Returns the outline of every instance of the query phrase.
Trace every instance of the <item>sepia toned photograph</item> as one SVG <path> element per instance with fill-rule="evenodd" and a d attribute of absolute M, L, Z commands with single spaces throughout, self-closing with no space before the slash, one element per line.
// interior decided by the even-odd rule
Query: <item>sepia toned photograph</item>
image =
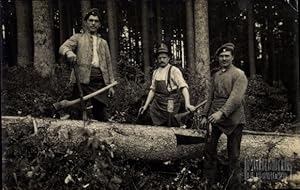
<path fill-rule="evenodd" d="M 300 116 L 299 19 L 298 0 L 0 0 L 1 28 L 1 100 L 2 190 L 150 190 L 245 190 L 300 189 Z"/>

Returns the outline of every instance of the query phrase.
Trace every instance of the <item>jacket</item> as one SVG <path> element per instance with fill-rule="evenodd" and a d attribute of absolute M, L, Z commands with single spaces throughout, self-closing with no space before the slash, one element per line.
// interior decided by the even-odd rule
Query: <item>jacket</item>
<path fill-rule="evenodd" d="M 75 34 L 61 45 L 59 49 L 59 53 L 64 56 L 65 56 L 68 51 L 72 51 L 76 54 L 79 73 L 80 82 L 86 84 L 90 83 L 90 77 L 92 65 L 93 45 L 93 38 L 88 32 L 84 33 Z M 102 74 L 103 79 L 106 85 L 110 84 L 115 80 L 114 77 L 111 60 L 109 48 L 107 42 L 102 38 L 98 34 L 97 39 L 97 51 L 99 58 L 100 69 Z M 74 70 L 72 70 L 70 78 L 71 82 L 74 83 L 76 82 L 74 72 Z"/>
<path fill-rule="evenodd" d="M 217 123 L 222 126 L 224 126 L 220 129 L 224 132 L 228 134 L 239 124 L 245 124 L 246 122 L 245 116 L 244 99 L 248 83 L 247 78 L 243 71 L 233 65 L 231 65 L 225 72 L 221 70 L 217 71 L 212 77 L 212 86 L 208 100 L 208 101 L 203 111 L 204 115 L 211 114 L 219 110 L 224 113 L 224 117 Z"/>

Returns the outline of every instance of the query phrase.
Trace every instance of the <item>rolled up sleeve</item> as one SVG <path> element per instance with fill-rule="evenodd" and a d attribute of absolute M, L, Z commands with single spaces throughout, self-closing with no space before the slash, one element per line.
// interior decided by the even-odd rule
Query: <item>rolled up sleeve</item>
<path fill-rule="evenodd" d="M 183 76 L 180 70 L 179 69 L 174 67 L 174 69 L 172 69 L 172 79 L 175 84 L 177 87 L 177 88 L 181 89 L 185 87 L 188 88 L 188 85 L 183 77 Z"/>
<path fill-rule="evenodd" d="M 150 89 L 151 90 L 155 91 L 156 87 L 155 89 L 155 75 L 156 71 L 154 71 L 152 75 L 152 79 Z"/>

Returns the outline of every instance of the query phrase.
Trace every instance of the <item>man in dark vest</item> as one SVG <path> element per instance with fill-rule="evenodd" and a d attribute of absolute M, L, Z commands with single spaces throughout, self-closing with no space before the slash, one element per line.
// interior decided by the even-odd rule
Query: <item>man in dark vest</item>
<path fill-rule="evenodd" d="M 179 97 L 181 92 L 184 98 L 185 102 L 185 106 L 186 110 L 190 111 L 194 111 L 195 107 L 190 104 L 190 97 L 187 84 L 183 77 L 182 73 L 177 67 L 173 66 L 169 63 L 170 59 L 170 53 L 167 46 L 162 43 L 157 51 L 157 58 L 159 66 L 153 73 L 152 82 L 149 93 L 144 106 L 140 108 L 139 113 L 142 114 L 146 111 L 151 102 L 150 110 L 150 114 L 152 121 L 154 125 L 163 126 L 175 126 L 173 118 L 174 114 L 178 113 L 180 105 Z"/>

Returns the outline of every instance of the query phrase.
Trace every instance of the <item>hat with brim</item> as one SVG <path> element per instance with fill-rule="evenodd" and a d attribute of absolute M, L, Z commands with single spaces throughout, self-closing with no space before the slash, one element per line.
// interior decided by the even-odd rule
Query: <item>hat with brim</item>
<path fill-rule="evenodd" d="M 170 53 L 168 48 L 166 44 L 162 43 L 161 43 L 157 50 L 155 54 L 157 56 L 160 54 L 164 53 L 168 55 L 169 56 L 172 54 Z"/>
<path fill-rule="evenodd" d="M 235 46 L 233 43 L 226 43 L 224 44 L 216 50 L 214 57 L 218 56 L 221 52 L 228 51 L 234 52 Z"/>
<path fill-rule="evenodd" d="M 84 18 L 85 22 L 89 17 L 90 15 L 97 16 L 98 16 L 99 20 L 101 19 L 100 16 L 100 14 L 99 9 L 95 8 L 93 8 L 89 10 L 86 14 Z"/>

